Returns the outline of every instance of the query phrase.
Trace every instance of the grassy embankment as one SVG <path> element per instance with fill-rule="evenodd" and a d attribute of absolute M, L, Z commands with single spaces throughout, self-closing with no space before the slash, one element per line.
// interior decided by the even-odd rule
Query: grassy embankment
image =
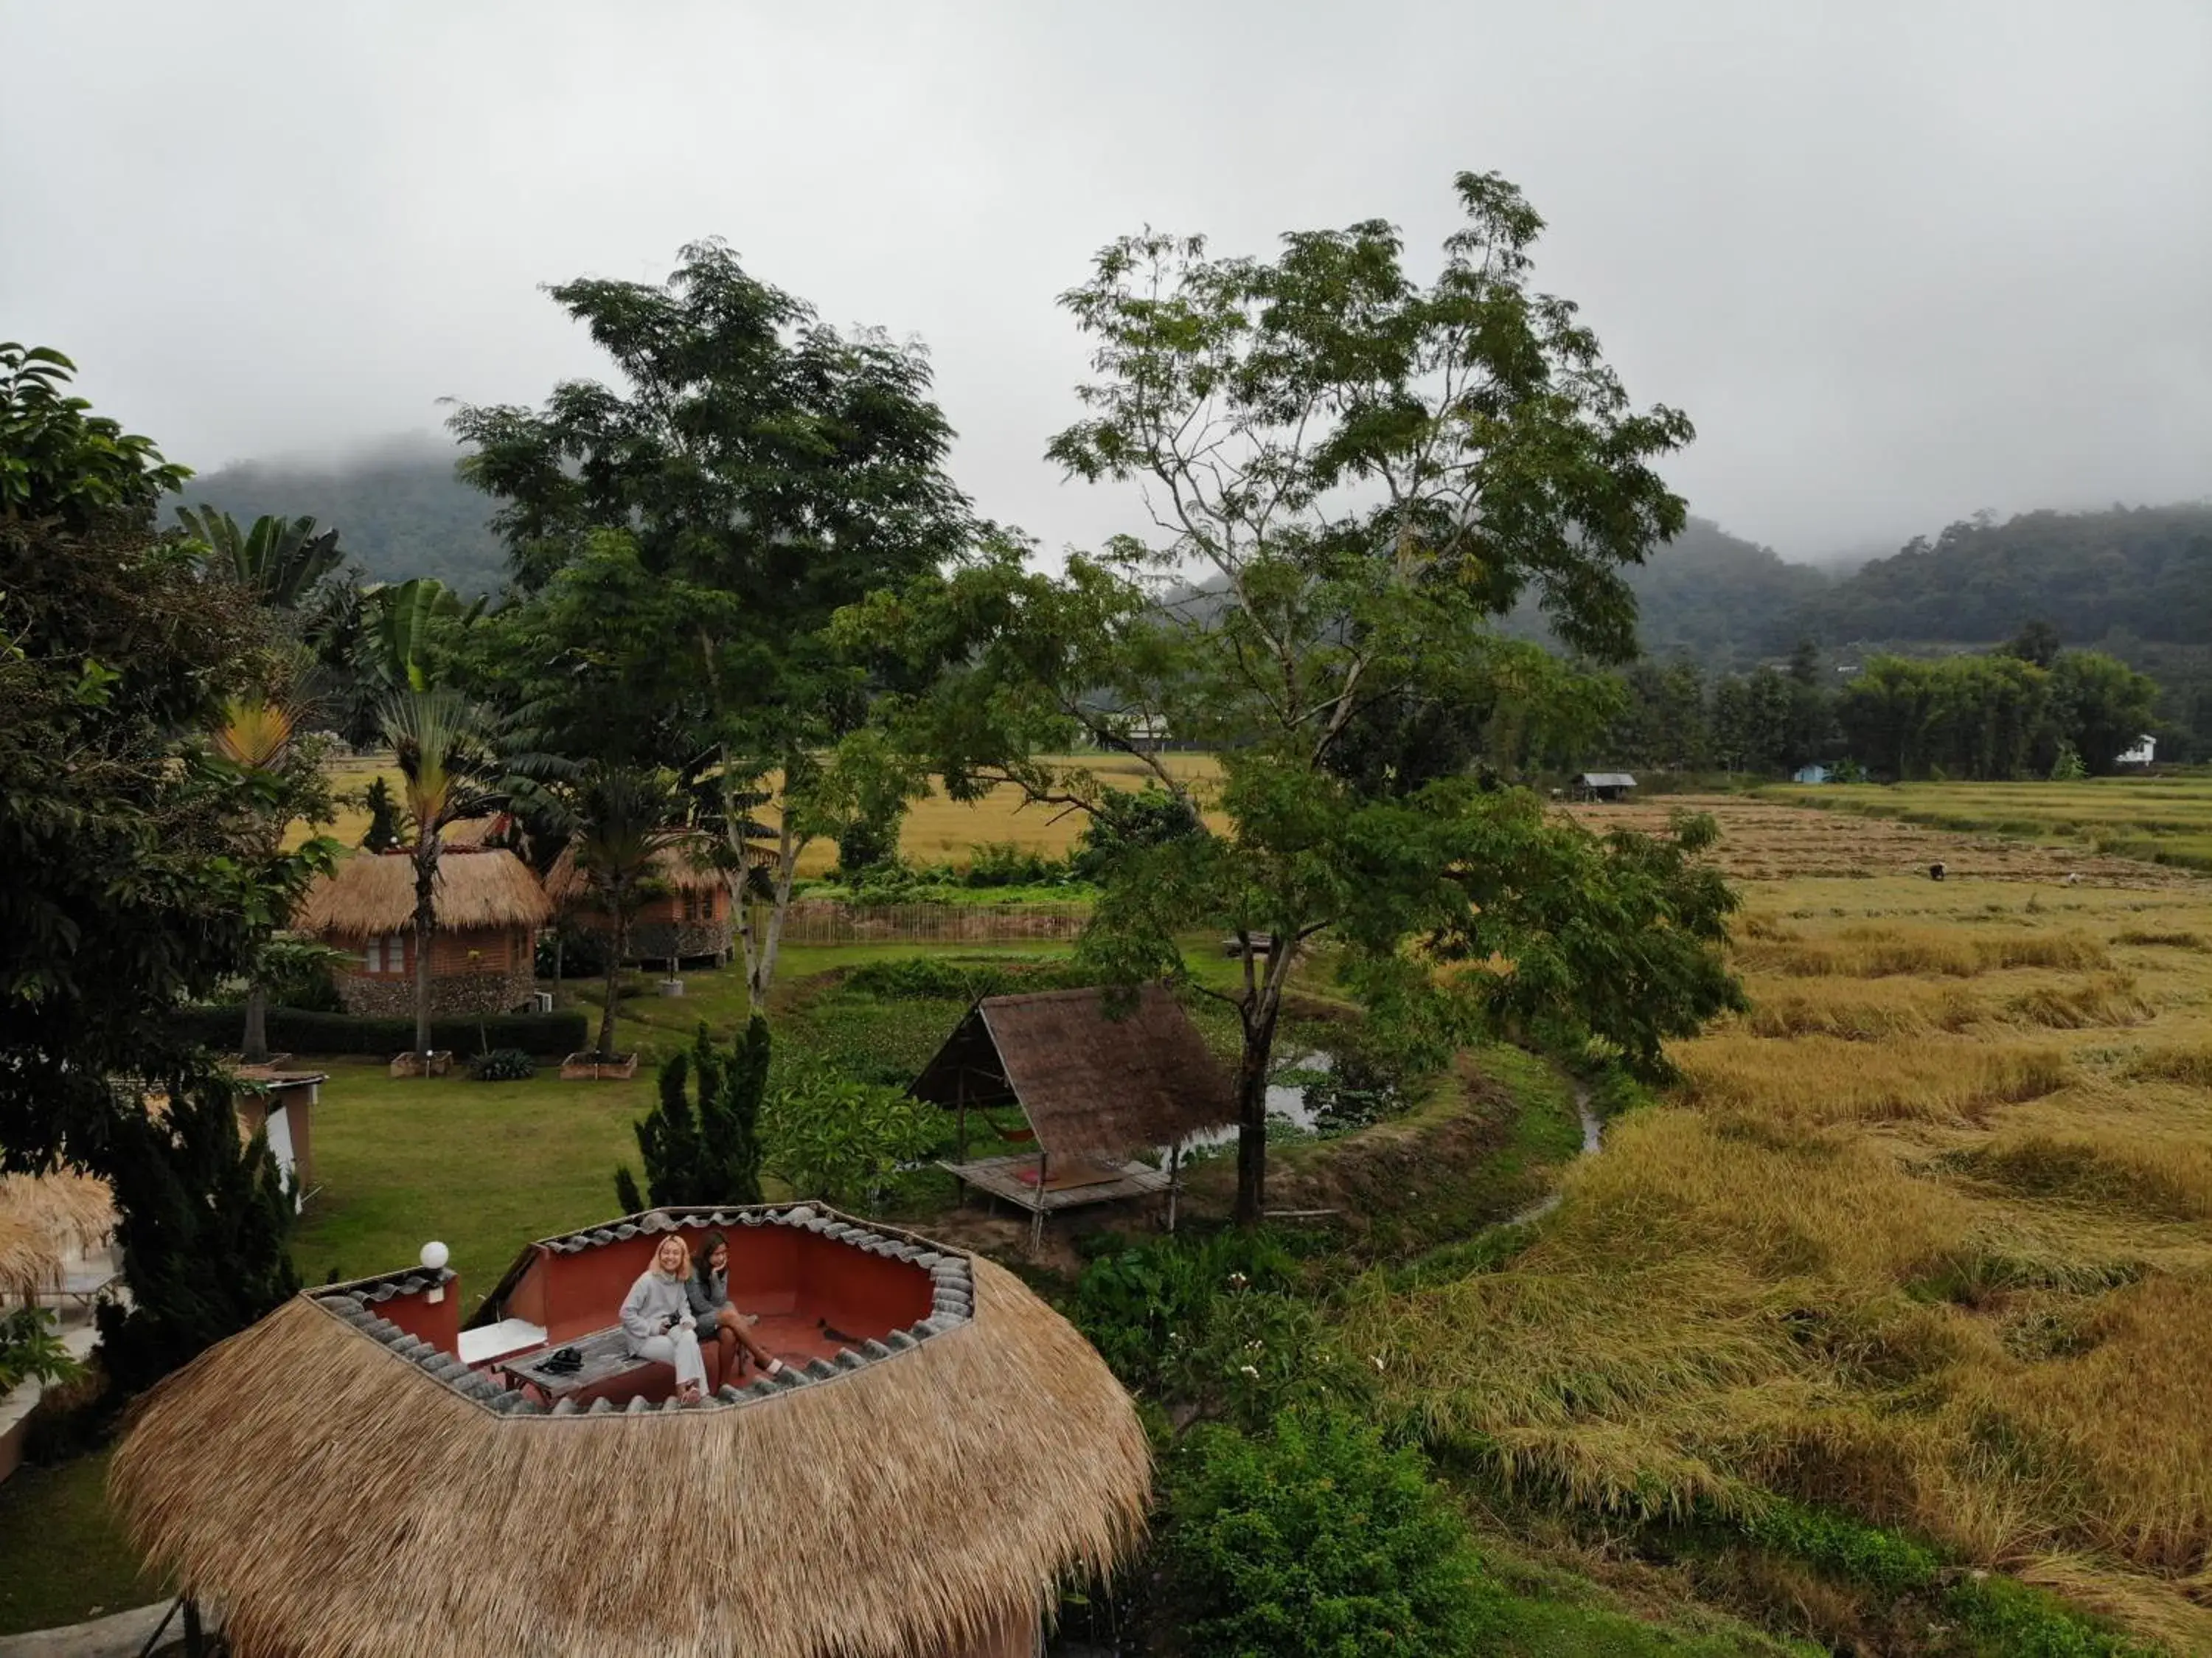
<path fill-rule="evenodd" d="M 2076 783 L 1922 783 L 1883 786 L 1771 786 L 1753 791 L 1758 798 L 1972 833 L 2001 834 L 2198 870 L 2212 870 L 2212 776 L 2090 779 Z"/>

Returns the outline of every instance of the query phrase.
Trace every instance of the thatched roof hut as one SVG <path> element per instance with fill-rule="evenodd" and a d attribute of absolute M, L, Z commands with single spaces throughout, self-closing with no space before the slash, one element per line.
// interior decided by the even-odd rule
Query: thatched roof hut
<path fill-rule="evenodd" d="M 1045 1154 L 1056 1158 L 1121 1157 L 1137 1149 L 1171 1145 L 1236 1120 L 1234 1088 L 1188 1015 L 1165 988 L 1149 985 L 1133 994 L 1133 1005 L 1117 1019 L 1110 991 L 1092 988 L 984 997 L 972 1008 L 911 1088 L 915 1096 L 944 1106 L 974 1107 L 1018 1103 Z"/>
<path fill-rule="evenodd" d="M 362 853 L 347 857 L 309 888 L 295 916 L 295 924 L 301 930 L 340 942 L 354 942 L 408 931 L 413 925 L 415 899 L 413 863 L 404 853 Z M 527 865 L 508 850 L 448 846 L 441 856 L 434 898 L 436 926 L 449 931 L 543 927 L 553 913 L 544 889 Z"/>
<path fill-rule="evenodd" d="M 111 1191 L 105 1181 L 76 1172 L 61 1171 L 42 1176 L 11 1175 L 0 1177 L 0 1291 L 23 1294 L 61 1284 L 72 1256 L 96 1251 L 105 1244 L 116 1223 Z"/>
<path fill-rule="evenodd" d="M 713 842 L 702 832 L 657 851 L 651 863 L 651 880 L 672 893 L 696 893 L 717 892 L 726 887 L 726 876 L 712 863 Z M 547 873 L 544 886 L 549 899 L 557 909 L 590 908 L 594 898 L 588 875 L 579 868 L 574 843 L 562 850 Z"/>
<path fill-rule="evenodd" d="M 432 1342 L 402 1332 L 402 1302 L 457 1294 L 448 1273 L 412 1274 L 306 1293 L 167 1379 L 146 1399 L 112 1466 L 111 1496 L 150 1566 L 224 1607 L 225 1631 L 239 1658 L 368 1658 L 400 1651 L 435 1658 L 506 1650 L 554 1657 L 1024 1658 L 1064 1573 L 1112 1569 L 1138 1540 L 1150 1494 L 1149 1447 L 1131 1401 L 1077 1332 L 1006 1271 L 921 1239 L 803 1207 L 656 1212 L 532 1247 L 553 1264 L 648 1257 L 657 1233 L 715 1224 L 790 1229 L 863 1253 L 875 1268 L 921 1273 L 926 1320 L 703 1404 L 550 1414 Z"/>

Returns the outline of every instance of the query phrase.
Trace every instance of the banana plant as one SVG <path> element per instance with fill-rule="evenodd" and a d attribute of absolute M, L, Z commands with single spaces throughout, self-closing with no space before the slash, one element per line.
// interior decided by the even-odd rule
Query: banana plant
<path fill-rule="evenodd" d="M 209 548 L 209 564 L 249 589 L 262 606 L 296 611 L 325 576 L 343 563 L 336 529 L 318 533 L 313 515 L 288 520 L 264 514 L 243 530 L 230 515 L 204 504 L 198 509 L 179 509 L 179 519 L 187 533 Z"/>

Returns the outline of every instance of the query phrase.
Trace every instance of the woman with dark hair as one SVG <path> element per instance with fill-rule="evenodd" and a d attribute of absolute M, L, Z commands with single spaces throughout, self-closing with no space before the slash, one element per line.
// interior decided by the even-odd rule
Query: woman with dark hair
<path fill-rule="evenodd" d="M 710 1335 L 719 1344 L 720 1357 L 720 1376 L 726 1384 L 733 1379 L 736 1354 L 741 1350 L 769 1377 L 780 1374 L 785 1366 L 753 1339 L 749 1327 L 754 1320 L 738 1311 L 729 1299 L 727 1285 L 729 1255 L 727 1240 L 720 1232 L 711 1232 L 702 1240 L 687 1289 L 689 1306 L 702 1335 Z"/>

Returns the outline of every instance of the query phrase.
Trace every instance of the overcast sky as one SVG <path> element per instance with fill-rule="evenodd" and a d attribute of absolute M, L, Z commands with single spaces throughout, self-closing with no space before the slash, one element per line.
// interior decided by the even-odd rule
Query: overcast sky
<path fill-rule="evenodd" d="M 1974 511 L 2212 496 L 2212 4 L 2206 0 L 1905 0 L 1211 3 L 76 3 L 0 0 L 0 335 L 65 350 L 94 402 L 196 466 L 436 426 L 438 398 L 532 402 L 596 357 L 537 285 L 584 274 L 659 280 L 686 240 L 724 235 L 757 274 L 811 299 L 830 321 L 877 323 L 928 342 L 958 442 L 954 470 L 982 510 L 1059 544 L 1090 544 L 1127 519 L 1111 495 L 1060 480 L 1041 451 L 1071 413 L 1085 348 L 1055 302 L 1103 242 L 1146 224 L 1208 233 L 1218 250 L 1264 252 L 1278 232 L 1389 216 L 1424 262 L 1449 227 L 1455 171 L 1498 169 L 1521 184 L 1552 226 L 1538 251 L 1539 284 L 1580 301 L 1634 398 L 1686 409 L 1700 436 L 1669 472 L 1696 511 L 1795 558 L 1902 538 Z"/>

